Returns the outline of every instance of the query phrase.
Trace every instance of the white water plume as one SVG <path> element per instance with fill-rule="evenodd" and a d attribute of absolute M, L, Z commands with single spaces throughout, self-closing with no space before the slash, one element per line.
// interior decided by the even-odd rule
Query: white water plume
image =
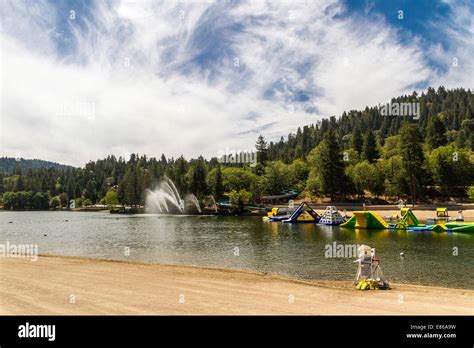
<path fill-rule="evenodd" d="M 198 201 L 194 194 L 187 194 L 184 200 L 182 199 L 175 185 L 172 180 L 165 176 L 158 186 L 153 190 L 147 190 L 146 206 L 148 211 L 154 213 L 163 213 L 184 214 L 186 211 L 186 205 L 192 205 L 201 214 L 201 209 Z"/>

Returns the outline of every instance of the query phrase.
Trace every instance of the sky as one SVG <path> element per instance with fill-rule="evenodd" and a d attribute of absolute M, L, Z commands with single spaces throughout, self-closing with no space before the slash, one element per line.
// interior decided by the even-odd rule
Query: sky
<path fill-rule="evenodd" d="M 474 88 L 474 1 L 389 0 L 331 1 L 157 1 L 153 0 L 91 1 L 1 0 L 0 56 L 1 74 L 0 97 L 0 156 L 37 158 L 78 166 L 111 154 L 128 158 L 131 152 L 158 157 L 163 153 L 168 157 L 184 155 L 188 159 L 202 154 L 209 159 L 223 152 L 252 150 L 259 133 L 269 140 L 276 141 L 303 126 L 342 112 L 388 102 L 393 97 L 442 85 L 448 88 Z"/>

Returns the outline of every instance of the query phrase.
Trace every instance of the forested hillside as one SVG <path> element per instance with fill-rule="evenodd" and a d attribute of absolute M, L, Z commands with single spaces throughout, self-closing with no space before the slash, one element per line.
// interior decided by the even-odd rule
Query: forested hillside
<path fill-rule="evenodd" d="M 386 138 L 398 134 L 403 123 L 412 119 L 412 117 L 382 116 L 378 106 L 366 107 L 363 111 L 353 110 L 345 112 L 338 118 L 334 116 L 323 120 L 319 124 L 309 125 L 299 128 L 294 134 L 290 134 L 285 140 L 283 136 L 279 142 L 269 144 L 268 156 L 270 160 L 280 159 L 288 163 L 296 158 L 300 158 L 308 154 L 322 139 L 324 133 L 330 128 L 334 129 L 338 141 L 344 149 L 354 148 L 353 136 L 360 138 L 369 130 L 373 133 L 379 145 L 383 146 Z M 427 136 L 432 147 L 439 143 L 453 143 L 457 147 L 464 147 L 474 150 L 474 94 L 469 90 L 461 89 L 447 90 L 443 87 L 439 87 L 437 91 L 430 87 L 427 92 L 419 95 L 415 92 L 411 95 L 407 95 L 393 98 L 391 102 L 420 102 L 420 116 L 416 123 L 423 137 L 422 143 Z M 438 129 L 433 127 L 441 123 L 444 124 Z M 435 140 L 439 132 L 440 140 Z"/>
<path fill-rule="evenodd" d="M 474 94 L 469 90 L 459 89 L 449 90 L 439 87 L 436 91 L 431 88 L 425 93 L 393 98 L 392 103 L 410 102 L 419 104 L 420 110 L 419 117 L 383 116 L 378 106 L 367 107 L 362 111 L 347 111 L 338 117 L 334 116 L 312 125 L 305 126 L 277 142 L 267 143 L 262 135 L 258 138 L 256 146 L 258 162 L 256 166 L 245 164 L 221 164 L 216 157 L 208 161 L 202 157 L 187 160 L 182 156 L 178 158 L 166 158 L 164 154 L 157 158 L 133 154 L 127 159 L 111 155 L 104 159 L 89 162 L 82 169 L 48 164 L 38 169 L 38 162 L 31 166 L 14 166 L 11 159 L 2 159 L 0 178 L 0 192 L 3 196 L 3 204 L 5 209 L 42 209 L 68 206 L 73 198 L 75 206 L 87 205 L 100 202 L 106 204 L 142 205 L 145 201 L 145 189 L 154 187 L 165 175 L 174 181 L 180 193 L 192 192 L 200 199 L 211 194 L 217 199 L 227 195 L 235 204 L 246 204 L 266 194 L 279 194 L 282 190 L 295 189 L 302 195 L 313 199 L 356 200 L 383 197 L 389 200 L 404 197 L 416 202 L 454 197 L 462 199 L 474 198 Z"/>
<path fill-rule="evenodd" d="M 27 169 L 49 168 L 62 169 L 72 168 L 73 167 L 53 162 L 37 159 L 28 159 L 18 158 L 0 157 L 0 172 L 4 174 L 14 174 L 15 170 L 20 169 L 22 173 L 26 173 Z"/>

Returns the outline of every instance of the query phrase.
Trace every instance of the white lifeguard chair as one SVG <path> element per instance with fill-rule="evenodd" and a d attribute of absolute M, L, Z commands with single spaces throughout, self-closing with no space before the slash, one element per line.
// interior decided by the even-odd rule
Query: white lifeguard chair
<path fill-rule="evenodd" d="M 361 245 L 359 248 L 359 259 L 353 262 L 358 262 L 359 264 L 358 270 L 354 282 L 356 285 L 366 281 L 368 286 L 371 282 L 370 290 L 375 282 L 377 289 L 388 289 L 389 285 L 384 276 L 381 269 L 380 263 L 380 259 L 375 256 L 375 248 L 365 245 Z"/>

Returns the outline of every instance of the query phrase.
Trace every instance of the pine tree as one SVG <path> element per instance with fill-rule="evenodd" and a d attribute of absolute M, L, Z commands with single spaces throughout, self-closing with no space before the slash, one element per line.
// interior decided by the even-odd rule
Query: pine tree
<path fill-rule="evenodd" d="M 0 172 L 0 195 L 3 195 L 4 191 L 5 193 L 4 182 L 4 176 L 3 172 Z"/>
<path fill-rule="evenodd" d="M 362 135 L 360 129 L 358 125 L 355 125 L 352 132 L 351 143 L 352 148 L 360 155 L 361 153 L 362 155 L 363 145 L 363 140 Z"/>
<path fill-rule="evenodd" d="M 125 179 L 122 179 L 119 184 L 118 187 L 117 193 L 118 195 L 118 199 L 120 204 L 124 205 L 126 204 L 125 195 L 125 188 L 126 184 L 125 183 Z"/>
<path fill-rule="evenodd" d="M 215 181 L 213 189 L 213 194 L 215 198 L 216 202 L 217 201 L 222 197 L 223 190 L 222 175 L 221 166 L 219 165 L 217 165 L 216 170 L 216 174 Z"/>
<path fill-rule="evenodd" d="M 173 176 L 173 180 L 176 186 L 176 187 L 180 193 L 183 193 L 187 191 L 186 175 L 187 163 L 183 156 L 180 156 L 176 161 L 174 164 Z"/>
<path fill-rule="evenodd" d="M 266 141 L 262 135 L 259 135 L 259 136 L 256 143 L 257 157 L 257 161 L 263 165 L 264 165 L 267 160 L 267 150 L 268 150 Z"/>
<path fill-rule="evenodd" d="M 444 123 L 439 116 L 435 116 L 430 118 L 426 129 L 426 135 L 425 139 L 427 143 L 430 150 L 436 149 L 440 146 L 443 146 L 447 144 L 446 129 Z"/>
<path fill-rule="evenodd" d="M 421 135 L 417 125 L 406 123 L 400 130 L 401 141 L 400 142 L 400 150 L 402 157 L 402 165 L 409 179 L 412 205 L 415 206 L 417 199 L 418 189 L 421 184 L 423 172 L 424 160 L 424 156 L 420 141 Z"/>
<path fill-rule="evenodd" d="M 138 204 L 139 197 L 138 196 L 138 184 L 136 167 L 133 161 L 127 168 L 123 181 L 123 185 L 124 201 L 126 205 L 134 206 Z"/>
<path fill-rule="evenodd" d="M 191 174 L 189 187 L 191 192 L 192 193 L 199 197 L 207 193 L 206 176 L 206 170 L 204 164 L 204 160 L 202 156 L 200 156 L 197 161 L 195 161 L 190 169 L 190 174 Z"/>
<path fill-rule="evenodd" d="M 91 204 L 95 204 L 97 199 L 97 192 L 95 186 L 95 182 L 91 178 L 87 183 L 84 192 L 84 198 L 89 199 L 93 203 Z"/>
<path fill-rule="evenodd" d="M 363 158 L 367 160 L 371 163 L 375 162 L 379 155 L 377 150 L 375 137 L 372 131 L 368 130 L 365 135 L 364 139 L 363 150 Z"/>
<path fill-rule="evenodd" d="M 75 194 L 74 190 L 75 186 L 72 180 L 69 180 L 66 186 L 67 188 L 67 193 L 66 191 L 69 200 L 76 198 L 75 197 L 74 193 Z"/>
<path fill-rule="evenodd" d="M 344 182 L 344 165 L 340 147 L 333 130 L 329 129 L 324 135 L 320 155 L 319 169 L 321 176 L 321 180 L 323 193 L 330 196 L 332 201 L 338 194 L 342 193 L 342 190 Z"/>
<path fill-rule="evenodd" d="M 17 192 L 24 191 L 25 189 L 25 185 L 23 176 L 20 171 L 20 173 L 15 183 L 14 191 Z"/>

